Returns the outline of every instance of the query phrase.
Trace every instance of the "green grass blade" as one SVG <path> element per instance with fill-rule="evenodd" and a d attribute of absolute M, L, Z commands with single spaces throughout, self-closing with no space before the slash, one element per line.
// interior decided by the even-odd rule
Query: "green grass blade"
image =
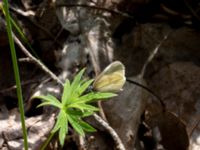
<path fill-rule="evenodd" d="M 21 29 L 11 16 L 8 16 L 11 18 L 9 18 L 11 22 L 11 25 L 15 28 L 17 32 L 25 43 L 27 44 L 29 48 L 35 56 L 35 57 L 39 58 L 35 51 L 30 44 L 28 40 Z M 4 15 L 5 15 L 5 12 L 4 7 L 3 9 L 0 2 L 0 10 L 2 10 Z"/>
<path fill-rule="evenodd" d="M 25 123 L 24 109 L 23 100 L 22 92 L 21 88 L 21 84 L 20 79 L 18 66 L 17 61 L 16 53 L 15 49 L 14 42 L 12 35 L 12 28 L 10 18 L 8 2 L 7 0 L 3 0 L 4 4 L 3 9 L 4 7 L 6 19 L 7 26 L 6 24 L 6 27 L 8 35 L 10 48 L 11 50 L 11 54 L 12 58 L 13 66 L 15 77 L 17 88 L 18 103 L 20 112 L 21 123 L 23 132 L 24 145 L 24 149 L 27 150 L 28 150 L 28 146 L 27 133 Z"/>
<path fill-rule="evenodd" d="M 31 50 L 35 57 L 39 58 L 39 57 L 36 53 L 34 49 L 32 47 L 28 41 L 28 40 L 21 29 L 17 24 L 12 18 L 10 15 L 10 19 L 13 26 L 21 37 L 23 41 L 27 44 L 28 48 Z"/>

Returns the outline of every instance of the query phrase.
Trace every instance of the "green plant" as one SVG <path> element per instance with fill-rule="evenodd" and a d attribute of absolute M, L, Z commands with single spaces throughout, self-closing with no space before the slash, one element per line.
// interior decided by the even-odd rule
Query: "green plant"
<path fill-rule="evenodd" d="M 32 98 L 38 98 L 43 100 L 43 104 L 42 102 L 38 107 L 40 107 L 46 105 L 51 105 L 55 107 L 59 108 L 59 113 L 57 116 L 57 120 L 53 129 L 51 132 L 54 133 L 58 131 L 59 133 L 59 139 L 61 146 L 63 146 L 66 135 L 68 131 L 68 124 L 72 124 L 71 125 L 77 133 L 78 133 L 82 136 L 84 136 L 85 132 L 92 132 L 96 131 L 93 127 L 81 119 L 83 119 L 83 118 L 91 115 L 95 112 L 99 110 L 98 108 L 90 104 L 92 102 L 96 102 L 94 101 L 105 99 L 116 96 L 116 94 L 112 93 L 106 93 L 90 91 L 89 93 L 83 93 L 86 91 L 93 81 L 94 80 L 83 80 L 82 77 L 83 74 L 85 69 L 82 69 L 75 77 L 72 83 L 67 79 L 64 85 L 63 93 L 62 94 L 61 101 L 60 101 L 55 97 L 49 94 L 50 95 L 45 96 L 41 95 L 42 96 L 35 96 Z"/>
<path fill-rule="evenodd" d="M 16 84 L 17 88 L 18 105 L 20 113 L 20 116 L 22 128 L 24 143 L 24 149 L 27 150 L 28 150 L 28 146 L 27 133 L 25 123 L 24 109 L 23 100 L 21 85 L 21 83 L 20 79 L 18 66 L 16 54 L 14 42 L 12 35 L 12 28 L 11 19 L 9 11 L 9 5 L 7 0 L 3 0 L 3 3 L 0 3 L 0 9 L 4 8 L 3 9 L 5 13 L 6 23 L 6 29 L 8 34 L 9 44 L 11 52 L 13 67 L 15 79 Z"/>
<path fill-rule="evenodd" d="M 12 26 L 15 30 L 13 31 L 17 31 L 16 32 L 24 43 L 25 43 L 34 55 L 38 58 L 39 58 L 39 57 L 35 51 L 32 47 L 30 43 L 29 42 L 29 41 L 23 31 L 19 25 L 18 26 L 17 20 L 15 21 L 12 17 L 10 13 L 9 15 L 9 19 Z M 2 11 L 5 17 L 6 15 L 5 7 L 4 7 L 2 2 L 1 1 L 1 0 L 0 1 L 0 11 Z"/>

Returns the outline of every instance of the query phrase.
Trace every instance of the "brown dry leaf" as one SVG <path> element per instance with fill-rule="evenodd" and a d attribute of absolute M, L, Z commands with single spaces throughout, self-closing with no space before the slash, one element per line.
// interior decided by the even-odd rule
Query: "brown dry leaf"
<path fill-rule="evenodd" d="M 148 95 L 146 91 L 142 88 L 136 85 L 126 82 L 125 87 L 124 85 L 123 91 L 120 92 L 119 95 L 111 100 L 107 101 L 103 103 L 103 107 L 105 111 L 108 120 L 110 124 L 117 132 L 127 150 L 131 150 L 134 149 L 134 144 L 137 137 L 138 127 L 139 127 L 141 115 L 143 114 L 146 102 L 145 101 Z M 144 85 L 144 81 L 142 78 L 138 77 L 133 79 L 135 81 Z"/>
<path fill-rule="evenodd" d="M 189 145 L 189 137 L 188 137 L 185 124 L 180 120 L 177 116 L 170 112 L 165 112 L 152 116 L 154 117 L 148 118 L 150 119 L 146 121 L 151 127 L 155 135 L 154 136 L 155 139 L 157 136 L 157 144 L 162 144 L 165 149 L 172 150 L 187 150 Z M 157 128 L 157 132 L 156 130 Z"/>
<path fill-rule="evenodd" d="M 5 117 L 0 120 L 0 125 L 1 123 L 0 130 L 0 141 L 4 141 L 0 144 L 1 148 L 6 147 L 10 149 L 11 150 L 22 150 L 23 146 L 23 138 L 21 124 L 20 119 L 20 115 L 17 109 L 14 109 L 9 112 L 4 108 L 4 112 L 1 112 L 0 115 Z M 38 150 L 41 145 L 45 140 L 53 126 L 55 121 L 55 115 L 53 114 L 49 114 L 47 115 L 43 115 L 27 118 L 26 119 L 26 126 L 28 130 L 28 136 L 29 150 Z"/>
<path fill-rule="evenodd" d="M 199 128 L 200 126 L 198 123 L 199 119 L 200 112 L 199 109 L 199 103 L 200 103 L 199 99 L 200 93 L 198 89 L 200 88 L 200 71 L 199 66 L 191 62 L 175 62 L 161 69 L 161 70 L 152 77 L 151 82 L 149 82 L 151 87 L 155 87 L 152 89 L 157 92 L 161 97 L 166 105 L 167 110 L 171 112 L 173 112 L 186 123 L 186 127 L 188 135 L 192 134 L 191 135 L 190 140 L 190 148 L 193 149 L 198 149 L 200 148 L 200 144 L 198 140 L 198 139 L 200 132 Z M 194 129 L 197 124 L 196 130 L 192 130 Z M 154 107 L 155 108 L 154 110 L 158 109 Z"/>

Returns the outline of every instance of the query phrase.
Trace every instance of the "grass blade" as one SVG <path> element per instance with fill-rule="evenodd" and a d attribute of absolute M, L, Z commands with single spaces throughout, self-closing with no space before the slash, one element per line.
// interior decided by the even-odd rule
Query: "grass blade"
<path fill-rule="evenodd" d="M 18 104 L 19 106 L 21 122 L 23 133 L 24 145 L 24 149 L 27 150 L 28 150 L 28 146 L 27 133 L 25 123 L 24 109 L 23 100 L 22 92 L 21 88 L 21 84 L 20 79 L 18 66 L 17 61 L 16 53 L 15 49 L 14 42 L 12 35 L 12 28 L 10 18 L 8 2 L 7 0 L 3 0 L 4 4 L 3 5 L 4 11 L 5 9 L 6 23 L 7 23 L 6 27 L 8 35 L 10 48 L 11 52 L 12 60 L 13 64 L 13 68 L 15 76 L 15 79 L 17 87 Z"/>

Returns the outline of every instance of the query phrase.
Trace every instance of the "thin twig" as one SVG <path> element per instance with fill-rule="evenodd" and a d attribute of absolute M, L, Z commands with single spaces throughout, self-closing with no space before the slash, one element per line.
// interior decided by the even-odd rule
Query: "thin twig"
<path fill-rule="evenodd" d="M 25 11 L 21 10 L 21 9 L 13 7 L 10 5 L 11 10 L 12 10 L 19 14 L 23 16 L 30 17 L 35 16 L 35 12 L 31 10 Z"/>
<path fill-rule="evenodd" d="M 104 125 L 102 126 L 106 128 L 105 129 L 109 132 L 113 139 L 116 144 L 116 148 L 119 150 L 126 150 L 120 138 L 113 128 L 99 116 L 96 114 L 93 115 L 96 120 L 97 121 L 102 125 Z"/>
<path fill-rule="evenodd" d="M 79 135 L 78 139 L 79 137 L 79 148 L 77 149 L 82 150 L 87 150 L 85 146 L 85 138 L 83 136 Z"/>
<path fill-rule="evenodd" d="M 141 71 L 140 76 L 143 77 L 147 67 L 149 64 L 153 59 L 158 52 L 158 50 L 159 50 L 161 46 L 164 42 L 165 41 L 167 40 L 169 35 L 170 35 L 171 32 L 168 33 L 168 34 L 164 36 L 164 37 L 161 41 L 154 49 L 151 53 L 143 66 L 143 67 Z"/>
<path fill-rule="evenodd" d="M 167 40 L 171 32 L 168 33 L 168 34 L 164 36 L 164 37 L 160 42 L 154 49 L 149 56 L 146 61 L 145 64 L 144 64 L 140 74 L 140 77 L 144 78 L 143 77 L 147 67 L 149 64 L 151 62 L 158 52 L 158 51 L 164 42 L 165 41 Z M 145 89 L 153 95 L 158 99 L 163 109 L 164 112 L 166 108 L 164 107 L 166 107 L 164 103 L 160 97 L 156 95 L 153 91 L 146 87 L 138 83 L 131 80 L 127 79 L 128 81 L 133 83 L 139 86 L 140 86 Z"/>
<path fill-rule="evenodd" d="M 37 65 L 44 71 L 54 80 L 58 83 L 63 86 L 63 82 L 52 72 L 39 60 L 34 57 L 23 45 L 19 39 L 14 35 L 14 32 L 13 34 L 14 40 L 17 45 L 19 46 L 26 56 L 27 56 Z"/>
<path fill-rule="evenodd" d="M 15 85 L 12 86 L 8 88 L 2 89 L 0 89 L 0 93 L 10 92 L 11 91 L 16 89 L 18 87 Z M 38 79 L 36 80 L 31 79 L 33 80 L 23 81 L 25 82 L 22 81 L 21 85 L 24 86 L 28 84 L 40 82 L 39 81 Z"/>
<path fill-rule="evenodd" d="M 200 17 L 198 15 L 193 9 L 190 5 L 186 0 L 184 0 L 184 2 L 186 6 L 195 18 L 199 20 L 197 21 L 200 21 Z"/>
<path fill-rule="evenodd" d="M 100 73 L 100 71 L 99 58 L 97 57 L 95 49 L 92 48 L 90 39 L 89 37 L 85 39 L 87 39 L 87 46 L 90 48 L 89 52 L 89 56 L 90 56 L 93 67 L 94 68 L 95 76 L 98 76 Z M 102 104 L 101 106 L 101 101 L 98 101 L 97 103 L 100 110 L 99 111 L 101 117 L 106 121 L 107 121 L 106 116 L 103 109 Z"/>
<path fill-rule="evenodd" d="M 63 82 L 52 72 L 39 60 L 32 55 L 25 47 L 13 32 L 12 35 L 16 44 L 18 45 L 27 57 L 28 57 L 38 66 L 44 71 L 54 80 L 58 83 L 63 86 Z M 5 25 L 6 25 L 6 23 L 4 19 L 2 18 L 0 18 Z"/>
<path fill-rule="evenodd" d="M 134 17 L 126 13 L 116 10 L 114 10 L 102 7 L 88 5 L 86 4 L 56 4 L 56 7 L 83 7 L 91 9 L 95 9 L 104 11 L 109 12 L 115 14 L 121 15 L 121 16 L 129 18 L 134 19 Z"/>
<path fill-rule="evenodd" d="M 16 13 L 26 18 L 27 19 L 34 25 L 41 30 L 52 39 L 53 39 L 54 42 L 60 46 L 62 46 L 55 38 L 53 34 L 52 34 L 44 27 L 40 25 L 30 17 L 26 15 L 25 16 L 26 12 L 22 11 L 24 10 L 17 9 L 14 7 L 10 6 L 10 9 Z"/>
<path fill-rule="evenodd" d="M 92 61 L 93 67 L 95 71 L 95 75 L 98 76 L 100 71 L 100 68 L 98 64 L 99 61 L 97 61 L 96 56 L 94 53 L 94 50 L 91 48 L 90 52 L 89 50 L 90 57 Z M 98 101 L 97 104 L 98 104 L 100 116 L 106 121 L 107 121 L 107 119 L 102 106 L 101 101 Z"/>
<path fill-rule="evenodd" d="M 18 61 L 21 62 L 29 62 L 29 63 L 33 61 L 28 57 L 25 58 L 19 58 Z"/>

